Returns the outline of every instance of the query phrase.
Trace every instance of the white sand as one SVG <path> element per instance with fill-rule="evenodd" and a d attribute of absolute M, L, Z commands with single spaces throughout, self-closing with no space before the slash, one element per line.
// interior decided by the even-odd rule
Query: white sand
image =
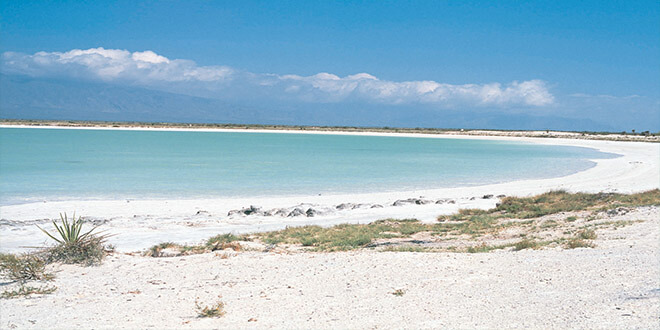
<path fill-rule="evenodd" d="M 185 328 L 365 329 L 479 328 L 492 329 L 513 328 L 540 329 L 659 329 L 660 301 L 660 209 L 646 207 L 611 220 L 635 219 L 645 221 L 621 228 L 599 230 L 595 248 L 506 251 L 479 254 L 386 252 L 362 251 L 342 253 L 309 253 L 281 254 L 244 251 L 225 260 L 213 253 L 176 258 L 154 258 L 115 254 L 98 267 L 56 266 L 59 271 L 53 284 L 59 289 L 51 295 L 0 300 L 0 327 L 4 329 L 85 328 Z M 197 298 L 202 306 L 221 300 L 226 304 L 224 317 L 217 319 L 198 318 L 194 308 Z M 402 297 L 390 294 L 399 288 L 405 291 Z"/>
<path fill-rule="evenodd" d="M 481 186 L 365 194 L 343 194 L 337 195 L 239 198 L 180 200 L 77 200 L 0 206 L 0 219 L 11 220 L 13 225 L 0 225 L 0 251 L 20 251 L 22 246 L 38 246 L 47 242 L 43 234 L 33 224 L 37 223 L 49 226 L 46 220 L 56 218 L 60 212 L 74 213 L 105 222 L 100 229 L 117 235 L 110 240 L 121 251 L 136 251 L 167 240 L 179 243 L 194 243 L 220 233 L 240 233 L 279 229 L 292 225 L 318 224 L 327 225 L 342 223 L 363 223 L 385 218 L 415 218 L 425 221 L 434 221 L 438 215 L 452 213 L 461 208 L 489 208 L 494 206 L 498 199 L 480 199 L 485 194 L 523 196 L 545 192 L 554 189 L 564 189 L 574 192 L 617 192 L 628 193 L 660 188 L 660 143 L 626 142 L 546 138 L 440 135 L 430 134 L 363 133 L 293 131 L 195 129 L 193 131 L 228 131 L 315 134 L 349 134 L 391 136 L 406 136 L 432 138 L 458 138 L 519 141 L 546 144 L 586 147 L 621 155 L 612 159 L 595 159 L 596 166 L 575 174 L 558 178 L 519 181 Z M 312 204 L 314 208 L 330 210 L 337 204 L 348 203 L 382 204 L 384 208 L 344 210 L 313 217 L 298 217 L 226 216 L 229 211 L 255 205 L 266 209 L 296 206 L 302 203 Z M 391 206 L 394 201 L 419 196 L 432 200 L 450 198 L 455 200 L 457 204 L 442 204 Z M 96 129 L 145 130 L 166 130 L 142 128 L 92 128 Z M 197 211 L 207 211 L 198 215 Z"/>

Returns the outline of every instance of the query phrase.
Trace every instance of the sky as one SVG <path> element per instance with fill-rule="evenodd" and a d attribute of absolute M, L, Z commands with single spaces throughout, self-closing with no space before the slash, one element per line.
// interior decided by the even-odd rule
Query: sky
<path fill-rule="evenodd" d="M 516 116 L 550 116 L 593 120 L 618 130 L 643 129 L 660 132 L 660 1 L 214 1 L 45 1 L 7 0 L 0 3 L 0 47 L 3 74 L 123 85 L 221 100 L 263 108 L 316 108 L 327 104 L 331 108 L 369 108 L 371 116 L 378 115 L 378 106 L 398 109 L 402 112 L 437 111 L 439 116 L 446 112 Z"/>

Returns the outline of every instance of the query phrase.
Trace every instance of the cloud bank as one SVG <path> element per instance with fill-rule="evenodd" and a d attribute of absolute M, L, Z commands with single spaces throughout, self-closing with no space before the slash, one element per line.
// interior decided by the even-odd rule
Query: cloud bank
<path fill-rule="evenodd" d="M 216 98 L 256 98 L 290 100 L 318 103 L 364 102 L 393 105 L 402 104 L 424 104 L 441 108 L 459 106 L 496 107 L 540 107 L 553 104 L 554 98 L 542 80 L 515 81 L 505 84 L 500 83 L 455 85 L 430 81 L 404 81 L 400 82 L 383 80 L 367 73 L 360 73 L 343 77 L 328 73 L 319 73 L 311 76 L 264 74 L 241 71 L 225 66 L 199 66 L 192 60 L 169 59 L 152 51 L 133 52 L 115 49 L 94 48 L 85 50 L 76 49 L 65 52 L 38 52 L 32 55 L 5 51 L 2 57 L 2 71 L 6 73 L 26 75 L 37 77 L 58 77 L 109 82 L 172 90 L 203 89 Z"/>

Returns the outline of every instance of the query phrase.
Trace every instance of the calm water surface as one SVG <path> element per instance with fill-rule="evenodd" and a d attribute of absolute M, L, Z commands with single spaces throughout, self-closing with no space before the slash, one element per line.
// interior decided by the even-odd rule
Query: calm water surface
<path fill-rule="evenodd" d="M 595 164 L 587 159 L 610 158 L 615 156 L 586 148 L 538 145 L 526 143 L 474 140 L 305 134 L 260 133 L 45 129 L 33 128 L 0 128 L 0 204 L 4 205 L 44 200 L 154 198 L 195 198 L 241 196 L 261 196 L 369 192 L 477 185 L 523 179 L 557 177 L 584 170 Z"/>

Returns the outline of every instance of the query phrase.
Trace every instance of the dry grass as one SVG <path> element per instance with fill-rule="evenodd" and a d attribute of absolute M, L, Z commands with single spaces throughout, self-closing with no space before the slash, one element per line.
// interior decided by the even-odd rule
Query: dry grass
<path fill-rule="evenodd" d="M 504 249 L 517 251 L 527 249 L 539 249 L 548 246 L 569 248 L 594 246 L 593 241 L 597 236 L 595 229 L 628 225 L 632 221 L 600 221 L 600 212 L 625 207 L 660 205 L 660 190 L 655 190 L 630 195 L 614 194 L 571 194 L 564 191 L 554 191 L 527 198 L 507 197 L 495 208 L 489 210 L 463 209 L 454 215 L 438 217 L 438 223 L 423 223 L 415 219 L 385 219 L 366 224 L 342 224 L 330 227 L 314 226 L 288 227 L 282 230 L 238 236 L 230 234 L 219 235 L 211 238 L 204 244 L 197 246 L 181 246 L 171 243 L 163 243 L 152 248 L 148 254 L 155 255 L 165 247 L 174 247 L 186 254 L 228 249 L 241 250 L 240 242 L 247 241 L 265 246 L 264 251 L 274 251 L 274 247 L 278 247 L 278 251 L 343 251 L 366 248 L 389 252 L 435 252 L 452 251 L 478 253 Z"/>
<path fill-rule="evenodd" d="M 9 290 L 5 291 L 0 294 L 0 298 L 7 299 L 22 297 L 27 296 L 34 294 L 49 294 L 54 292 L 58 288 L 50 286 L 38 287 L 27 286 L 21 285 L 18 289 L 14 290 Z"/>
<path fill-rule="evenodd" d="M 214 304 L 210 306 L 201 306 L 196 300 L 195 304 L 198 316 L 198 317 L 203 318 L 218 318 L 223 316 L 227 313 L 224 311 L 225 305 L 223 302 L 219 301 Z"/>
<path fill-rule="evenodd" d="M 13 254 L 0 254 L 0 275 L 12 281 L 24 282 L 34 280 L 52 280 L 53 275 L 45 271 L 45 267 L 46 263 L 44 259 L 39 256 L 32 254 L 15 255 Z"/>

